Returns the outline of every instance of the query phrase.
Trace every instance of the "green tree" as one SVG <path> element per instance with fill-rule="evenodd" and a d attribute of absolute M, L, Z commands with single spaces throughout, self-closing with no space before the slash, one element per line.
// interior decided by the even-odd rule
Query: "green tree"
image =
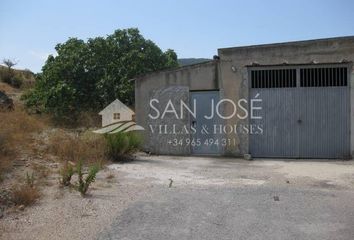
<path fill-rule="evenodd" d="M 102 37 L 91 38 L 86 42 L 76 38 L 71 38 L 66 42 L 55 47 L 57 54 L 56 56 L 49 56 L 36 82 L 35 88 L 24 96 L 25 101 L 27 106 L 41 112 L 45 111 L 53 114 L 57 117 L 68 117 L 72 118 L 77 113 L 84 111 L 98 110 L 105 106 L 117 98 L 129 105 L 134 104 L 134 90 L 133 83 L 128 81 L 136 76 L 159 70 L 178 66 L 176 53 L 170 49 L 164 52 L 153 42 L 144 38 L 135 27 L 130 29 L 118 30 L 104 38 Z"/>
<path fill-rule="evenodd" d="M 173 51 L 175 50 L 169 49 L 165 52 L 166 59 L 167 57 L 167 62 L 170 68 L 171 67 L 177 67 L 179 66 L 178 61 L 177 54 Z"/>

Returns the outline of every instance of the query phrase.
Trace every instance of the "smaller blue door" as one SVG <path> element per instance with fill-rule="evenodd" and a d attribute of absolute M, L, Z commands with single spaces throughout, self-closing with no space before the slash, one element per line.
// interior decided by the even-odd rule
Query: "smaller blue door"
<path fill-rule="evenodd" d="M 199 155 L 216 155 L 220 154 L 221 144 L 219 139 L 221 135 L 214 131 L 215 129 L 215 125 L 219 124 L 220 120 L 215 111 L 215 107 L 219 100 L 219 91 L 199 91 L 197 92 L 191 92 L 190 96 L 190 105 L 193 109 L 194 100 L 196 103 L 196 117 L 191 116 L 191 126 L 196 129 L 196 133 L 191 135 L 191 150 L 192 154 Z M 212 110 L 214 114 L 214 118 L 208 119 L 212 114 Z"/>

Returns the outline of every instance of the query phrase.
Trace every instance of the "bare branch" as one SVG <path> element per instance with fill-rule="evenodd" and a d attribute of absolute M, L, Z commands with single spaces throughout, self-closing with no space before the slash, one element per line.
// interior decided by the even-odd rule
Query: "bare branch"
<path fill-rule="evenodd" d="M 7 69 L 11 69 L 13 66 L 17 65 L 18 61 L 13 60 L 9 59 L 3 59 L 3 64 L 7 66 L 9 68 Z"/>

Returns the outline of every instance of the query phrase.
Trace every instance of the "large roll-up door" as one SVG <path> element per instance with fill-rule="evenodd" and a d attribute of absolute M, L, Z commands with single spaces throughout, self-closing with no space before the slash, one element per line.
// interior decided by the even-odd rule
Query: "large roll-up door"
<path fill-rule="evenodd" d="M 327 65 L 261 67 L 251 67 L 249 72 L 250 76 L 250 99 L 259 94 L 258 98 L 262 99 L 262 109 L 259 113 L 263 119 L 250 119 L 250 124 L 262 125 L 263 134 L 250 134 L 250 153 L 256 157 L 280 157 L 303 158 L 344 158 L 350 155 L 350 100 L 348 66 L 343 64 Z"/>

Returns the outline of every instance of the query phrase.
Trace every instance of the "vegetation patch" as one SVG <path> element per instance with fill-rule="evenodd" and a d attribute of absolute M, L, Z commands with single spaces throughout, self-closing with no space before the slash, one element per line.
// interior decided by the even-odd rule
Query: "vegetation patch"
<path fill-rule="evenodd" d="M 90 185 L 96 180 L 96 175 L 100 169 L 98 165 L 93 165 L 88 168 L 88 172 L 85 174 L 83 170 L 83 164 L 80 160 L 77 166 L 78 182 L 77 188 L 81 195 L 84 196 L 85 196 L 88 190 Z M 83 176 L 86 175 L 86 177 Z"/>
<path fill-rule="evenodd" d="M 134 88 L 133 83 L 129 80 L 137 76 L 159 70 L 178 66 L 176 53 L 170 49 L 164 52 L 154 43 L 150 40 L 145 39 L 136 28 L 128 28 L 130 29 L 117 30 L 112 34 L 105 37 L 101 37 L 91 38 L 86 41 L 75 38 L 70 38 L 67 42 L 55 45 L 56 55 L 50 55 L 42 69 L 42 73 L 36 76 L 35 88 L 27 92 L 23 97 L 28 108 L 36 112 L 49 112 L 56 118 L 62 121 L 77 121 L 81 112 L 97 112 L 117 98 L 127 105 L 132 105 L 134 101 Z"/>
<path fill-rule="evenodd" d="M 63 186 L 69 186 L 71 185 L 71 181 L 73 174 L 74 176 L 75 170 L 73 166 L 73 165 L 68 162 L 65 162 L 64 166 L 60 169 L 59 173 L 61 177 L 60 182 Z"/>
<path fill-rule="evenodd" d="M 15 188 L 12 193 L 13 195 L 13 201 L 16 205 L 20 205 L 29 206 L 35 203 L 38 198 L 40 197 L 40 193 L 38 189 L 35 187 L 26 184 Z"/>
<path fill-rule="evenodd" d="M 7 67 L 1 66 L 0 67 L 0 81 L 4 82 L 12 86 L 12 87 L 19 88 L 27 89 L 34 86 L 35 80 L 35 74 L 29 70 L 28 69 L 22 70 L 13 69 L 14 66 L 17 65 L 17 62 L 13 60 L 9 59 L 3 59 L 2 63 Z"/>
<path fill-rule="evenodd" d="M 126 133 L 122 133 L 110 134 L 105 135 L 105 136 L 107 143 L 107 153 L 109 158 L 114 161 L 121 161 L 119 162 L 130 160 L 133 153 L 137 152 L 140 148 L 142 141 L 140 135 L 136 132 L 130 132 Z"/>
<path fill-rule="evenodd" d="M 30 150 L 34 147 L 30 145 L 33 141 L 33 134 L 42 131 L 46 127 L 46 123 L 39 119 L 39 117 L 27 114 L 21 106 L 16 106 L 14 111 L 8 112 L 0 112 L 0 176 L 11 168 L 14 160 L 18 154 L 20 149 L 22 151 L 26 150 Z"/>
<path fill-rule="evenodd" d="M 49 139 L 49 143 L 48 152 L 58 157 L 60 161 L 69 162 L 76 164 L 82 159 L 85 159 L 86 163 L 97 163 L 103 164 L 105 159 L 106 147 L 105 139 L 101 135 L 95 134 L 90 131 L 87 131 L 80 134 L 73 134 L 63 130 L 58 130 L 51 134 Z"/>

